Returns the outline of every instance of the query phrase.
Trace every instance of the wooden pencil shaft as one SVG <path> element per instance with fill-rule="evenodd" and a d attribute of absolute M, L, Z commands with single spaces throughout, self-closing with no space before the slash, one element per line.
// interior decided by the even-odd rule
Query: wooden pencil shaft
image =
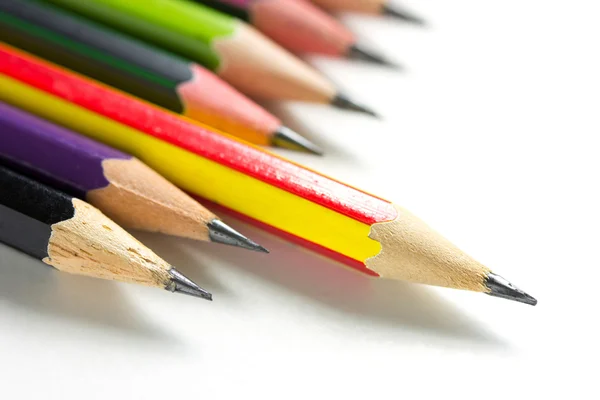
<path fill-rule="evenodd" d="M 230 15 L 245 20 L 267 36 L 282 46 L 295 53 L 303 54 L 308 53 L 316 53 L 339 57 L 345 56 L 356 42 L 354 35 L 336 19 L 309 2 L 304 0 L 258 0 L 247 2 L 242 2 L 227 0 L 193 0 Z"/>
<path fill-rule="evenodd" d="M 157 256 L 92 206 L 15 172 L 0 165 L 0 240 L 7 244 L 39 259 L 61 271 L 104 279 L 121 281 L 165 288 L 170 282 L 169 271 L 172 267 Z"/>
<path fill-rule="evenodd" d="M 0 39 L 29 52 L 147 100 L 170 110 L 200 121 L 256 144 L 271 145 L 273 134 L 282 126 L 278 119 L 210 72 L 193 63 L 101 26 L 55 7 L 30 0 L 1 0 L 0 5 Z"/>
<path fill-rule="evenodd" d="M 365 271 L 364 260 L 378 251 L 377 243 L 367 238 L 370 224 L 395 217 L 395 212 L 387 202 L 268 154 L 234 141 L 196 124 L 192 124 L 140 102 L 53 67 L 0 44 L 0 71 L 68 102 L 79 105 L 91 111 L 78 113 L 75 109 L 63 110 L 60 104 L 51 102 L 22 87 L 18 89 L 5 80 L 0 87 L 0 95 L 3 99 L 37 114 L 128 152 L 137 154 L 182 188 L 239 211 L 298 236 L 323 245 L 354 260 L 354 267 Z M 112 119 L 119 120 L 119 124 L 93 117 L 90 112 Z M 159 139 L 171 144 L 164 149 L 157 149 Z M 317 224 L 313 225 L 303 215 L 313 215 Z M 145 134 L 137 133 L 123 126 L 133 126 Z M 178 151 L 173 146 L 178 146 L 186 150 Z"/>
<path fill-rule="evenodd" d="M 381 13 L 384 6 L 389 0 L 312 0 L 312 2 L 325 9 L 336 12 L 354 12 L 370 14 L 376 14 Z"/>
<path fill-rule="evenodd" d="M 0 39 L 25 50 L 143 98 L 168 109 L 180 113 L 184 112 L 184 106 L 177 92 L 177 86 L 193 78 L 190 62 L 179 58 L 91 22 L 80 19 L 74 14 L 69 14 L 54 7 L 27 0 L 1 0 L 0 5 Z"/>
<path fill-rule="evenodd" d="M 81 200 L 69 196 L 9 169 L 0 164 L 0 241 L 38 259 L 60 271 L 68 273 L 162 288 L 174 292 L 179 292 L 211 300 L 212 296 L 180 273 L 95 208 Z"/>
<path fill-rule="evenodd" d="M 2 79 L 0 87 L 0 96 L 116 146 L 133 151 L 186 189 L 268 225 L 317 244 L 349 260 L 349 265 L 364 272 L 390 278 L 486 292 L 485 280 L 489 270 L 462 252 L 411 214 L 387 201 L 361 191 L 277 157 L 216 134 L 207 129 L 103 87 L 36 63 L 31 57 L 15 54 L 8 58 L 6 49 L 0 46 L 0 71 L 28 82 L 46 95 Z M 210 187 L 198 185 L 204 181 L 211 181 Z M 57 90 L 56 81 L 62 82 Z"/>
<path fill-rule="evenodd" d="M 331 103 L 337 95 L 336 87 L 318 72 L 265 37 L 247 24 L 200 5 L 186 1 L 176 0 L 153 0 L 149 3 L 145 0 L 130 0 L 126 2 L 111 0 L 89 0 L 84 2 L 77 0 L 46 0 L 117 28 L 193 60 L 217 72 L 222 78 L 247 95 L 265 99 L 284 99 L 325 103 Z"/>
<path fill-rule="evenodd" d="M 217 217 L 162 177 L 137 160 L 126 154 L 43 120 L 23 111 L 0 102 L 0 158 L 7 161 L 16 170 L 37 180 L 61 189 L 74 196 L 84 199 L 124 226 L 141 230 L 181 236 L 205 241 L 209 240 L 208 224 Z"/>

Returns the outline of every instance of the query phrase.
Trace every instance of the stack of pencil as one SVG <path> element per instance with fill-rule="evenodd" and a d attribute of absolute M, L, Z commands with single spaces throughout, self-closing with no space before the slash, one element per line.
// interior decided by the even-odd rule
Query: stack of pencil
<path fill-rule="evenodd" d="M 393 15 L 418 24 L 423 21 L 382 1 L 280 0 L 86 0 L 0 0 L 0 73 L 0 241 L 23 251 L 60 271 L 147 285 L 208 299 L 213 297 L 118 226 L 229 245 L 265 254 L 268 250 L 231 228 L 206 207 L 244 220 L 371 276 L 473 291 L 534 305 L 537 301 L 457 248 L 405 209 L 263 150 L 256 145 L 276 146 L 322 154 L 319 148 L 289 128 L 249 98 L 325 103 L 349 110 L 374 113 L 341 93 L 333 83 L 292 54 L 314 53 L 389 64 L 384 57 L 364 47 L 350 31 L 324 10 Z"/>

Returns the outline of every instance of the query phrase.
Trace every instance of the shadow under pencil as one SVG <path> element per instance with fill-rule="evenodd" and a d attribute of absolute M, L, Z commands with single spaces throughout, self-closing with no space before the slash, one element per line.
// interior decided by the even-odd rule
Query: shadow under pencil
<path fill-rule="evenodd" d="M 61 273 L 35 259 L 0 243 L 2 250 L 0 261 L 0 301 L 4 301 L 33 312 L 63 319 L 75 320 L 88 326 L 96 326 L 100 329 L 112 329 L 144 339 L 160 341 L 166 343 L 174 343 L 174 339 L 168 335 L 157 326 L 153 325 L 142 318 L 114 282 Z"/>
<path fill-rule="evenodd" d="M 284 125 L 299 133 L 306 138 L 317 145 L 323 150 L 323 154 L 328 160 L 352 165 L 358 168 L 361 166 L 361 158 L 347 148 L 347 146 L 334 139 L 332 140 L 328 132 L 329 129 L 342 130 L 346 129 L 345 125 L 340 126 L 339 123 L 326 125 L 319 123 L 314 123 L 315 120 L 319 122 L 329 119 L 328 117 L 329 113 L 335 113 L 340 111 L 327 109 L 328 106 L 308 104 L 295 102 L 264 102 L 260 104 L 283 121 Z M 344 124 L 352 124 L 354 115 L 350 114 L 343 119 Z M 312 110 L 311 118 L 307 118 L 307 110 Z M 359 115 L 357 118 L 364 118 Z"/>
<path fill-rule="evenodd" d="M 175 267 L 192 280 L 208 290 L 216 297 L 214 301 L 217 301 L 219 296 L 224 295 L 235 298 L 235 294 L 212 273 L 209 267 L 210 263 L 205 261 L 202 254 L 206 249 L 214 247 L 224 247 L 226 250 L 245 253 L 247 250 L 209 242 L 199 242 L 194 240 L 176 237 L 177 238 L 155 233 L 136 231 L 129 232 L 140 241 L 148 246 L 157 254 L 168 262 L 173 262 Z M 199 249 L 199 251 L 193 251 L 190 249 Z M 255 253 L 258 255 L 262 253 Z"/>
<path fill-rule="evenodd" d="M 311 301 L 319 302 L 356 319 L 357 324 L 377 324 L 401 330 L 440 336 L 470 343 L 498 347 L 505 347 L 505 343 L 493 333 L 487 330 L 479 323 L 466 315 L 425 286 L 410 283 L 380 279 L 372 279 L 326 258 L 228 217 L 227 221 L 233 226 L 250 234 L 266 246 L 271 252 L 268 256 L 250 257 L 246 253 L 229 251 L 222 246 L 207 246 L 203 251 L 216 258 L 224 260 L 233 268 L 239 268 L 250 272 L 263 279 L 285 287 L 304 296 Z M 474 293 L 473 296 L 482 296 Z"/>

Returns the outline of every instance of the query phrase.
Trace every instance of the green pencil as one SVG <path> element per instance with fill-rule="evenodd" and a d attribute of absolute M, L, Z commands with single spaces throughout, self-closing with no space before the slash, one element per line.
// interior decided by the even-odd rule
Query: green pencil
<path fill-rule="evenodd" d="M 208 70 L 192 62 L 130 37 L 54 6 L 30 0 L 0 0 L 0 40 L 65 67 L 98 80 L 151 102 L 258 145 L 267 145 L 307 151 L 319 154 L 319 149 L 309 141 L 282 125 L 280 120 L 246 97 Z"/>
<path fill-rule="evenodd" d="M 165 48 L 204 65 L 246 94 L 263 99 L 280 100 L 294 100 L 321 103 L 328 103 L 341 108 L 373 114 L 370 110 L 355 103 L 339 92 L 332 83 L 316 71 L 242 21 L 213 10 L 208 7 L 182 0 L 43 0 L 69 9 Z"/>

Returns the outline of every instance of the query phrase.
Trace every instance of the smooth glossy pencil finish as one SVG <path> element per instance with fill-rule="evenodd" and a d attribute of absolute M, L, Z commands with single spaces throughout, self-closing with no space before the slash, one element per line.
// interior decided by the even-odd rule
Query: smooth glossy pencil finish
<path fill-rule="evenodd" d="M 0 45 L 0 98 L 118 148 L 135 154 L 181 187 L 258 226 L 346 264 L 369 275 L 499 295 L 499 290 L 491 287 L 490 270 L 467 255 L 407 211 L 385 200 L 354 188 L 266 152 L 236 141 L 145 103 L 71 74 L 4 45 Z M 507 285 L 505 297 L 522 298 L 522 293 Z"/>
<path fill-rule="evenodd" d="M 340 94 L 334 84 L 314 69 L 267 38 L 248 24 L 199 4 L 183 0 L 86 0 L 45 0 L 111 26 L 183 56 L 213 70 L 222 78 L 244 93 L 256 98 L 272 100 L 290 100 L 329 104 Z M 347 108 L 358 112 L 366 108 L 352 100 L 356 107 Z"/>
<path fill-rule="evenodd" d="M 290 129 L 283 127 L 281 121 L 212 73 L 201 66 L 81 17 L 50 5 L 28 0 L 1 0 L 0 5 L 0 40 L 73 70 L 135 95 L 167 109 L 197 120 L 258 145 L 279 146 L 304 151 L 321 153 L 316 146 Z M 285 142 L 281 143 L 282 132 L 285 132 Z"/>
<path fill-rule="evenodd" d="M 371 62 L 391 66 L 395 66 L 383 57 L 360 45 L 352 32 L 334 18 L 306 0 L 193 0 L 222 12 L 248 22 L 264 34 L 279 44 L 291 51 L 299 54 L 314 53 L 337 57 L 343 57 Z"/>
<path fill-rule="evenodd" d="M 416 16 L 394 4 L 388 0 L 310 0 L 315 4 L 329 11 L 336 12 L 352 12 L 375 15 L 384 15 L 389 16 L 408 22 L 419 25 L 425 25 L 425 21 L 419 17 Z"/>
<path fill-rule="evenodd" d="M 219 218 L 147 166 L 131 156 L 34 116 L 26 112 L 0 102 L 0 158 L 12 168 L 37 180 L 58 188 L 93 205 L 121 225 L 130 228 L 231 245 L 262 252 L 263 248 L 224 224 Z M 215 234 L 215 226 L 219 227 L 219 235 Z"/>
<path fill-rule="evenodd" d="M 172 292 L 178 292 L 209 300 L 213 299 L 211 294 L 188 279 L 92 206 L 79 199 L 74 198 L 10 170 L 0 165 L 0 241 L 42 261 L 60 271 L 103 279 L 133 283 L 162 288 Z"/>

